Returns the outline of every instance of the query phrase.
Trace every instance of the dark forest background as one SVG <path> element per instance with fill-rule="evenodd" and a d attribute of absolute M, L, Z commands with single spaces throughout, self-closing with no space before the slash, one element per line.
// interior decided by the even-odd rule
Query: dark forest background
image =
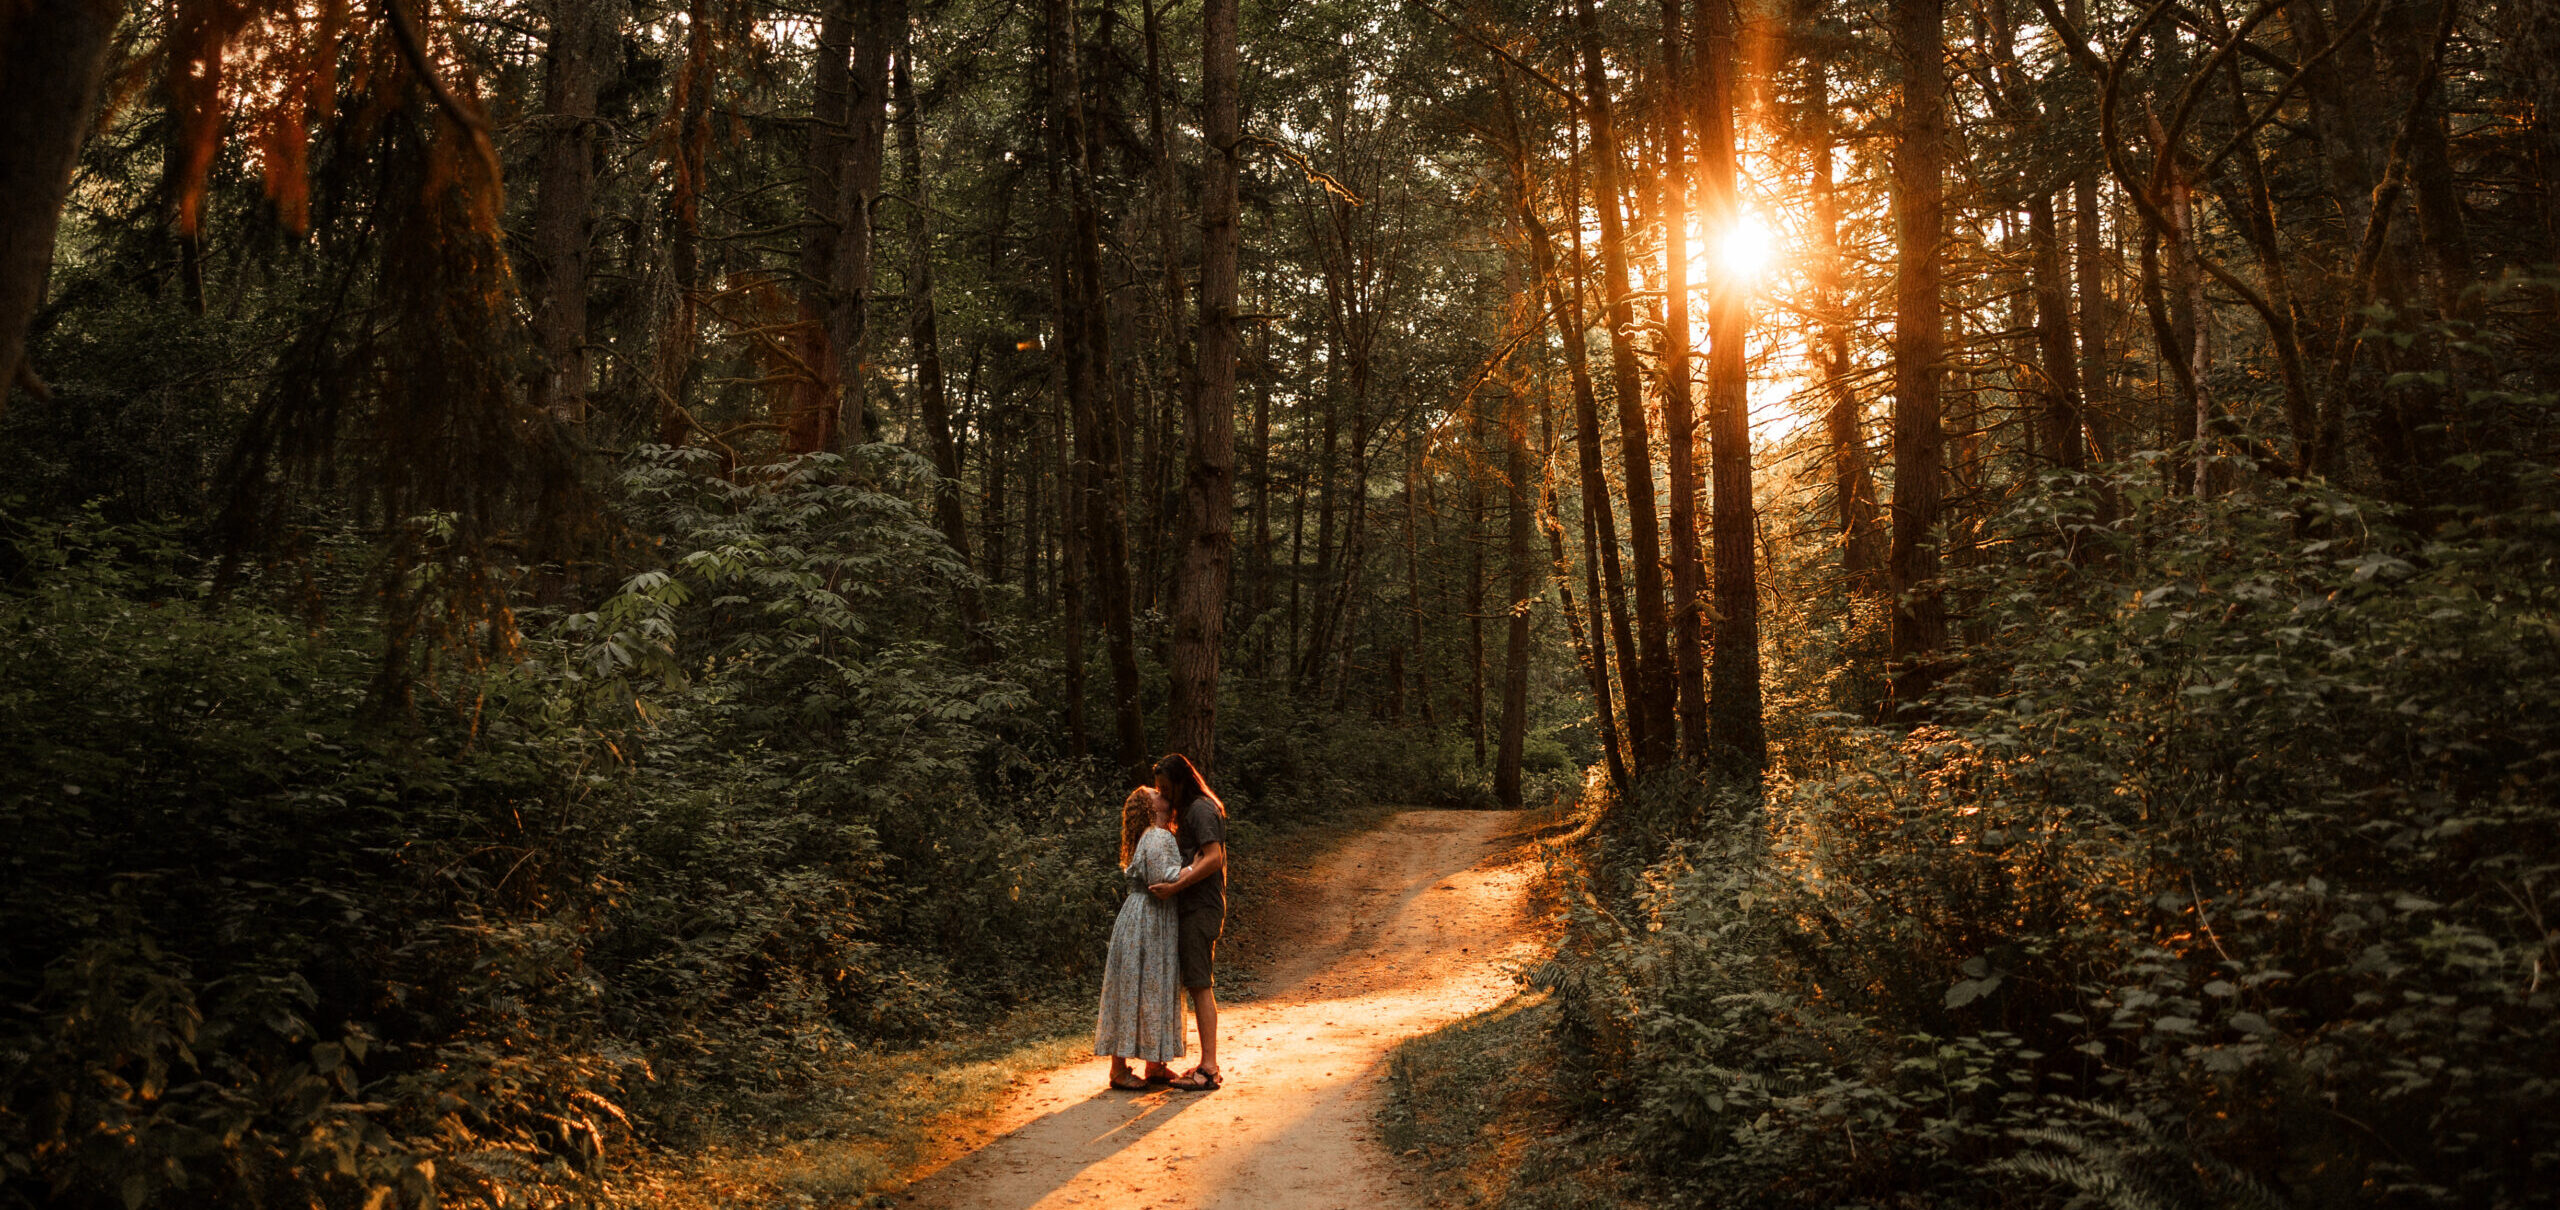
<path fill-rule="evenodd" d="M 1571 822 L 1562 942 L 1537 975 L 1559 1131 L 1643 1200 L 1682 1205 L 2524 1206 L 2560 1190 L 2560 866 L 2560 10 L 2545 0 L 1721 0 L 1240 4 L 1237 0 L 536 0 L 18 0 L 0 11 L 0 940 L 0 1202 L 89 1206 L 548 1204 L 594 1199 L 631 1156 L 677 1152 L 784 1108 L 848 1059 L 970 1029 L 1078 987 L 1100 955 L 1119 792 L 1161 750 L 1198 759 L 1239 821 L 1239 848 L 1369 803 L 1556 808 Z"/>

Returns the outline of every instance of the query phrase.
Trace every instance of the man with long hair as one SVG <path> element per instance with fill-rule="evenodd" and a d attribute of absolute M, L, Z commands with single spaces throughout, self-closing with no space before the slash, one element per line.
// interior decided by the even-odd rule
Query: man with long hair
<path fill-rule="evenodd" d="M 1155 786 L 1171 807 L 1177 823 L 1176 839 L 1185 870 L 1175 879 L 1148 887 L 1158 899 L 1173 899 L 1179 908 L 1178 949 L 1181 983 L 1191 994 L 1200 1039 L 1199 1065 L 1170 1083 L 1175 1090 L 1208 1091 L 1222 1086 L 1216 1046 L 1217 1011 L 1213 980 L 1216 943 L 1222 934 L 1225 909 L 1226 817 L 1224 807 L 1189 760 L 1179 753 L 1166 755 L 1153 767 Z"/>

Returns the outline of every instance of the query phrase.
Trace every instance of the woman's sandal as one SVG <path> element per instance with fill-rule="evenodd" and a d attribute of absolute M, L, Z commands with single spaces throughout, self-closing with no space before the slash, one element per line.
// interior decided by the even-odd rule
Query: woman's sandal
<path fill-rule="evenodd" d="M 1123 1082 L 1124 1075 L 1114 1075 L 1109 1081 L 1110 1088 L 1126 1091 L 1143 1091 L 1151 1087 L 1151 1083 L 1132 1075 L 1124 1076 L 1130 1082 Z"/>
<path fill-rule="evenodd" d="M 1168 1086 L 1177 1090 L 1192 1092 L 1204 1092 L 1217 1090 L 1223 1084 L 1222 1072 L 1212 1072 L 1196 1068 L 1171 1082 Z"/>

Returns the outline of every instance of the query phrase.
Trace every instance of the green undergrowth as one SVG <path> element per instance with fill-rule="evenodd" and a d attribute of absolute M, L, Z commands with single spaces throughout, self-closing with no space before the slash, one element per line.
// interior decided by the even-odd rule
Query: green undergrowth
<path fill-rule="evenodd" d="M 1556 1042 L 1556 1010 L 1546 992 L 1531 992 L 1398 1047 L 1390 1063 L 1387 1100 L 1379 1115 L 1383 1140 L 1411 1188 L 1433 1207 L 1571 1210 L 1633 1205 L 1627 1180 L 1602 1140 L 1574 1127 L 1567 1117 L 1564 1072 Z"/>
<path fill-rule="evenodd" d="M 605 1181 L 600 1200 L 607 1206 L 700 1210 L 739 1205 L 862 1206 L 934 1155 L 934 1145 L 954 1123 L 985 1113 L 1024 1077 L 1086 1056 L 1092 1019 L 1085 996 L 1062 996 L 1017 1011 L 987 1027 L 955 1032 L 935 1042 L 896 1048 L 877 1048 L 847 1057 L 803 1093 L 794 1110 L 751 1125 L 742 1123 L 683 1151 L 646 1154 Z"/>

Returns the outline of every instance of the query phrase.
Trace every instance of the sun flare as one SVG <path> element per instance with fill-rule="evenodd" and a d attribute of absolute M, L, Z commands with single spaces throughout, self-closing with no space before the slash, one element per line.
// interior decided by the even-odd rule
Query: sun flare
<path fill-rule="evenodd" d="M 1745 212 L 1730 225 L 1712 235 L 1708 240 L 1709 268 L 1719 276 L 1755 281 L 1763 277 L 1780 256 L 1779 238 L 1775 230 L 1756 214 Z"/>

